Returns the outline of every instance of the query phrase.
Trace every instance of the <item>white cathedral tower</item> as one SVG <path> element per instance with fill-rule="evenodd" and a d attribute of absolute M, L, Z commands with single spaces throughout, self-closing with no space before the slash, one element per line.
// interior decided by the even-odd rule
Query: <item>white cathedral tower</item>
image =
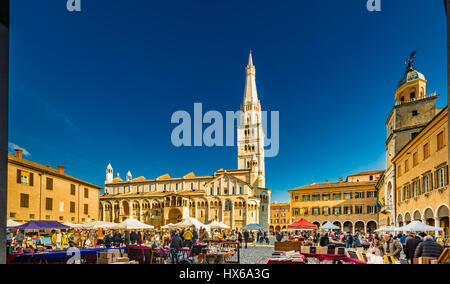
<path fill-rule="evenodd" d="M 106 179 L 105 184 L 108 184 L 113 182 L 113 169 L 110 163 L 107 167 L 106 172 Z"/>
<path fill-rule="evenodd" d="M 255 74 L 255 67 L 253 64 L 252 53 L 250 50 L 249 61 L 246 70 L 246 81 L 243 104 L 241 108 L 241 124 L 238 128 L 237 133 L 238 155 L 238 169 L 252 169 L 251 180 L 251 185 L 256 185 L 259 187 L 265 188 L 265 176 L 264 153 L 264 134 L 262 124 L 262 116 L 261 105 L 257 93 Z"/>

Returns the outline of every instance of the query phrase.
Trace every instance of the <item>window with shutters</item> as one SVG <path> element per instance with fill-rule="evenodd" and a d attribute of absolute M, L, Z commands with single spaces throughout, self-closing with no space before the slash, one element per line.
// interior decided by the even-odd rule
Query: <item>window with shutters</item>
<path fill-rule="evenodd" d="M 89 211 L 88 208 L 88 204 L 84 204 L 84 214 L 87 215 Z"/>
<path fill-rule="evenodd" d="M 71 196 L 72 195 L 76 195 L 76 186 L 73 184 L 71 184 L 70 191 Z"/>
<path fill-rule="evenodd" d="M 423 178 L 423 192 L 425 193 L 429 193 L 430 191 L 430 175 L 425 175 Z"/>
<path fill-rule="evenodd" d="M 313 215 L 317 216 L 320 215 L 320 209 L 318 208 L 313 208 Z"/>
<path fill-rule="evenodd" d="M 438 189 L 443 188 L 445 185 L 445 173 L 444 168 L 441 168 L 436 171 L 436 184 Z"/>
<path fill-rule="evenodd" d="M 404 164 L 405 173 L 409 171 L 409 160 L 406 160 Z"/>
<path fill-rule="evenodd" d="M 46 210 L 50 211 L 53 210 L 53 199 L 51 198 L 46 198 Z"/>
<path fill-rule="evenodd" d="M 17 183 L 19 184 L 33 186 L 34 181 L 34 177 L 33 173 L 31 173 L 18 169 L 17 172 Z"/>
<path fill-rule="evenodd" d="M 363 212 L 363 207 L 361 206 L 355 206 L 355 213 L 358 214 L 362 214 Z"/>
<path fill-rule="evenodd" d="M 440 149 L 444 148 L 444 133 L 443 131 L 437 135 L 437 150 L 442 150 Z"/>
<path fill-rule="evenodd" d="M 303 195 L 303 201 L 309 201 L 310 200 L 310 196 L 308 195 Z"/>
<path fill-rule="evenodd" d="M 53 180 L 52 178 L 48 178 L 47 176 L 46 181 L 46 189 L 49 190 L 53 190 Z"/>
<path fill-rule="evenodd" d="M 320 195 L 313 195 L 313 200 L 315 201 L 319 201 L 320 199 Z"/>
<path fill-rule="evenodd" d="M 403 196 L 404 198 L 402 199 L 406 200 L 404 201 L 409 200 L 409 186 L 407 185 L 408 186 L 404 186 L 403 191 Z"/>
<path fill-rule="evenodd" d="M 423 147 L 423 155 L 424 160 L 428 158 L 430 156 L 429 143 L 426 143 Z"/>
<path fill-rule="evenodd" d="M 344 207 L 344 214 L 348 215 L 352 214 L 352 210 L 353 211 L 351 206 L 348 206 Z"/>
<path fill-rule="evenodd" d="M 85 198 L 89 198 L 89 189 L 88 188 L 84 188 L 84 196 Z"/>
<path fill-rule="evenodd" d="M 355 195 L 355 199 L 362 199 L 364 194 L 362 193 L 364 192 L 356 192 Z"/>
<path fill-rule="evenodd" d="M 367 209 L 367 213 L 370 214 L 375 214 L 376 212 L 376 207 L 374 206 L 368 206 Z"/>
<path fill-rule="evenodd" d="M 323 210 L 323 215 L 327 216 L 327 214 L 328 216 L 330 212 L 330 208 L 328 207 L 324 207 Z"/>
<path fill-rule="evenodd" d="M 412 194 L 414 198 L 417 197 L 418 197 L 419 193 L 419 184 L 417 183 L 419 183 L 417 180 L 413 182 L 412 185 Z"/>
<path fill-rule="evenodd" d="M 75 202 L 70 202 L 70 213 L 75 213 L 75 210 L 76 206 Z"/>
<path fill-rule="evenodd" d="M 345 199 L 351 199 L 352 197 L 351 198 L 351 193 L 345 193 L 344 195 Z"/>
<path fill-rule="evenodd" d="M 333 210 L 333 214 L 336 215 L 340 215 L 341 209 L 340 207 L 334 207 Z"/>
<path fill-rule="evenodd" d="M 20 207 L 23 208 L 29 208 L 29 195 L 27 194 L 21 194 L 20 197 Z"/>
<path fill-rule="evenodd" d="M 413 155 L 413 167 L 417 166 L 418 164 L 418 154 L 416 151 Z"/>

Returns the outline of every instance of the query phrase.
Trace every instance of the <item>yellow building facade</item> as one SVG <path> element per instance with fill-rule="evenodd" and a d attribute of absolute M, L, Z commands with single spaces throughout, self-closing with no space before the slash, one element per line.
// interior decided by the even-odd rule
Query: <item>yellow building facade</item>
<path fill-rule="evenodd" d="M 17 149 L 15 155 L 8 154 L 8 188 L 7 209 L 8 219 L 20 222 L 26 222 L 34 220 L 47 220 L 63 222 L 82 223 L 99 220 L 99 203 L 100 187 L 71 176 L 65 173 L 63 166 L 57 166 L 57 169 L 32 162 L 22 157 L 23 150 Z"/>
<path fill-rule="evenodd" d="M 378 226 L 377 201 L 377 195 L 375 186 L 383 171 L 372 171 L 349 176 L 345 182 L 342 177 L 339 182 L 329 182 L 318 184 L 313 183 L 309 185 L 289 190 L 290 198 L 291 218 L 295 221 L 303 218 L 310 222 L 320 226 L 328 222 L 335 224 L 343 231 L 355 233 L 356 232 L 373 232 Z"/>
<path fill-rule="evenodd" d="M 270 232 L 277 232 L 287 230 L 288 225 L 292 223 L 291 217 L 290 214 L 290 203 L 274 203 L 270 204 Z"/>
<path fill-rule="evenodd" d="M 438 226 L 444 228 L 444 234 L 449 236 L 449 207 L 450 201 L 448 173 L 448 107 L 446 107 L 412 140 L 406 145 L 392 161 L 396 166 L 397 170 L 396 185 L 397 226 L 405 225 L 414 220 L 418 220 L 433 226 Z"/>

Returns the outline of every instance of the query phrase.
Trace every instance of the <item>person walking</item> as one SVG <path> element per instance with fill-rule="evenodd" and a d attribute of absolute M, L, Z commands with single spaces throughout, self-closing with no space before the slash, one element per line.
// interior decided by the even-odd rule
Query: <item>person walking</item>
<path fill-rule="evenodd" d="M 135 245 L 137 241 L 137 235 L 136 231 L 133 230 L 130 234 L 130 241 L 132 245 Z"/>
<path fill-rule="evenodd" d="M 393 256 L 396 259 L 400 259 L 400 256 L 403 249 L 403 247 L 399 240 L 397 239 L 393 240 L 390 235 L 386 234 L 385 236 L 384 234 L 384 243 L 383 247 L 385 255 L 389 256 Z"/>
<path fill-rule="evenodd" d="M 18 246 L 19 247 L 21 248 L 23 246 L 24 238 L 25 240 L 25 235 L 24 235 L 23 231 L 19 230 L 17 234 L 14 239 Z"/>
<path fill-rule="evenodd" d="M 250 236 L 249 232 L 247 231 L 245 231 L 244 234 L 245 248 L 248 248 L 248 243 Z"/>
<path fill-rule="evenodd" d="M 325 233 L 325 235 L 324 233 L 320 239 L 319 244 L 321 247 L 327 247 L 329 244 L 329 238 L 328 233 Z"/>
<path fill-rule="evenodd" d="M 172 236 L 171 240 L 170 245 L 171 254 L 172 264 L 178 264 L 179 260 L 178 259 L 178 254 L 183 245 L 183 241 L 179 235 L 178 233 L 174 233 Z"/>
<path fill-rule="evenodd" d="M 193 234 L 190 230 L 189 228 L 183 233 L 183 237 L 185 246 L 191 248 L 193 244 L 192 245 Z"/>
<path fill-rule="evenodd" d="M 416 258 L 424 257 L 427 258 L 439 258 L 443 251 L 443 247 L 434 240 L 432 236 L 424 236 L 424 241 L 419 243 L 416 249 L 414 256 Z"/>
<path fill-rule="evenodd" d="M 415 256 L 415 253 L 416 249 L 421 242 L 423 240 L 414 233 L 412 231 L 406 239 L 405 248 L 406 259 L 409 260 L 410 264 L 413 264 L 413 260 Z"/>
<path fill-rule="evenodd" d="M 123 241 L 122 238 L 122 236 L 119 231 L 116 231 L 113 237 L 113 241 L 114 247 L 120 247 Z"/>
<path fill-rule="evenodd" d="M 276 238 L 277 242 L 281 242 L 283 239 L 283 235 L 279 232 L 277 230 L 276 234 Z"/>
<path fill-rule="evenodd" d="M 124 231 L 123 242 L 126 247 L 128 247 L 131 241 L 131 237 L 129 231 L 127 230 Z"/>
<path fill-rule="evenodd" d="M 141 231 L 138 231 L 137 234 L 137 239 L 136 241 L 138 246 L 141 246 L 143 242 L 143 237 Z"/>
<path fill-rule="evenodd" d="M 104 243 L 106 248 L 111 248 L 111 247 L 113 244 L 113 236 L 111 232 L 109 232 L 105 235 L 104 239 Z"/>
<path fill-rule="evenodd" d="M 346 244 L 346 248 L 352 248 L 353 244 L 353 237 L 350 232 L 347 232 L 347 233 L 343 239 L 343 240 Z"/>

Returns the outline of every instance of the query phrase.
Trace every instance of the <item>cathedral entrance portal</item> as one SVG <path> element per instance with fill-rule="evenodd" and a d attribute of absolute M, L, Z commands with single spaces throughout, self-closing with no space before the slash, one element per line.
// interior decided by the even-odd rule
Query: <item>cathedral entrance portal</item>
<path fill-rule="evenodd" d="M 168 223 L 174 224 L 178 223 L 182 221 L 182 214 L 180 210 L 176 208 L 171 208 L 168 215 Z"/>

